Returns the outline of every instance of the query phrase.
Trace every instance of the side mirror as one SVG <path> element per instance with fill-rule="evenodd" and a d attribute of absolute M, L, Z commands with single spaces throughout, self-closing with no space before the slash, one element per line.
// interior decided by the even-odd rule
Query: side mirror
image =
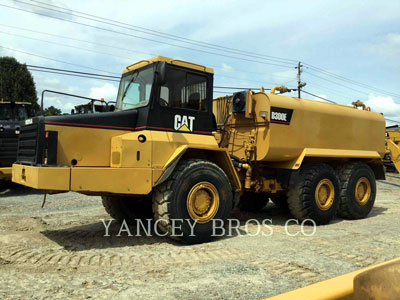
<path fill-rule="evenodd" d="M 73 109 L 71 109 L 71 115 L 75 114 L 75 110 Z"/>
<path fill-rule="evenodd" d="M 157 74 L 156 80 L 159 85 L 161 85 L 165 84 L 166 80 L 166 62 L 159 62 L 157 65 L 155 73 Z"/>
<path fill-rule="evenodd" d="M 114 112 L 115 110 L 115 106 L 114 105 L 110 105 L 109 108 L 109 112 Z"/>

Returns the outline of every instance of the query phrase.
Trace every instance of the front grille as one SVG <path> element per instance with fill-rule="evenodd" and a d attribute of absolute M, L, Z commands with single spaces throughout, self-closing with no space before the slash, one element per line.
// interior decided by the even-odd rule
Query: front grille
<path fill-rule="evenodd" d="M 18 143 L 17 161 L 18 163 L 35 165 L 33 164 L 42 164 L 43 160 L 44 133 L 44 117 L 37 117 L 21 122 L 20 133 Z"/>
<path fill-rule="evenodd" d="M 13 134 L 15 135 L 1 136 L 0 137 L 0 161 L 9 160 L 15 161 L 17 154 L 18 141 L 18 137 L 17 134 Z"/>

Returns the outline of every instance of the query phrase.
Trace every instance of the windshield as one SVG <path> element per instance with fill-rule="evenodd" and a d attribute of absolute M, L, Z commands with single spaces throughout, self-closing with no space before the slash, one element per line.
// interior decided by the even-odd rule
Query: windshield
<path fill-rule="evenodd" d="M 146 106 L 148 104 L 152 87 L 153 79 L 154 72 L 152 67 L 137 71 L 135 71 L 123 77 L 121 80 L 117 101 L 117 109 L 124 110 Z"/>
<path fill-rule="evenodd" d="M 29 105 L 20 104 L 12 105 L 8 103 L 6 104 L 0 104 L 0 120 L 5 120 L 9 121 L 14 120 L 21 121 L 26 119 L 30 117 L 29 106 Z"/>
<path fill-rule="evenodd" d="M 27 119 L 29 117 L 28 114 L 28 107 L 27 107 L 24 105 L 19 105 L 17 106 L 16 107 L 15 118 L 19 121 L 21 121 Z"/>
<path fill-rule="evenodd" d="M 10 104 L 0 104 L 0 120 L 10 120 L 11 118 L 11 109 Z"/>

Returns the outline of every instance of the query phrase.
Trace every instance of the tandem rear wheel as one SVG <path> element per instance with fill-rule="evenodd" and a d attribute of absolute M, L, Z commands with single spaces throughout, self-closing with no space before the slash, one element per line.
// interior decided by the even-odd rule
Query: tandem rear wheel
<path fill-rule="evenodd" d="M 293 185 L 289 186 L 288 197 L 288 206 L 290 211 L 293 216 L 301 221 L 307 219 L 311 219 L 318 225 L 328 224 L 335 216 L 339 205 L 339 195 L 340 187 L 338 178 L 336 172 L 330 165 L 322 163 L 314 163 L 312 164 L 304 165 L 300 171 L 299 180 Z"/>
<path fill-rule="evenodd" d="M 299 220 L 312 219 L 318 225 L 328 224 L 337 214 L 341 217 L 348 219 L 359 219 L 367 217 L 371 210 L 374 204 L 376 195 L 376 184 L 375 175 L 371 168 L 366 164 L 362 162 L 353 162 L 339 166 L 335 171 L 330 165 L 322 163 L 315 163 L 304 165 L 300 171 L 299 180 L 293 185 L 289 186 L 288 197 L 288 204 L 291 214 Z"/>
<path fill-rule="evenodd" d="M 370 167 L 366 164 L 361 162 L 357 162 L 341 166 L 338 171 L 340 182 L 340 202 L 338 210 L 338 214 L 342 217 L 348 219 L 359 219 L 364 218 L 369 214 L 373 207 L 376 195 L 376 181 L 374 173 Z"/>

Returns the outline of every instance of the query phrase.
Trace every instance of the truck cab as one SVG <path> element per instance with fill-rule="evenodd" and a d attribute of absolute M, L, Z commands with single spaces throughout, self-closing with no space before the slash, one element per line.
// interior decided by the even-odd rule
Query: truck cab
<path fill-rule="evenodd" d="M 11 166 L 16 160 L 17 155 L 18 137 L 20 130 L 20 126 L 19 122 L 24 120 L 33 116 L 33 112 L 31 107 L 31 103 L 27 102 L 17 102 L 1 101 L 0 104 L 0 174 L 0 179 L 10 179 L 11 175 Z"/>
<path fill-rule="evenodd" d="M 71 190 L 91 194 L 148 194 L 161 178 L 171 162 L 171 156 L 181 156 L 188 146 L 220 150 L 212 132 L 217 129 L 212 109 L 213 70 L 203 66 L 159 56 L 126 67 L 122 74 L 115 111 L 98 114 L 77 114 L 64 116 L 38 117 L 26 120 L 22 125 L 17 160 L 14 169 L 14 181 L 40 189 L 63 191 Z M 58 180 L 46 180 L 53 175 L 58 174 Z M 127 173 L 132 177 L 137 177 L 139 181 L 128 180 Z M 110 177 L 115 179 L 118 184 L 111 184 Z M 145 180 L 143 174 L 151 178 Z"/>

